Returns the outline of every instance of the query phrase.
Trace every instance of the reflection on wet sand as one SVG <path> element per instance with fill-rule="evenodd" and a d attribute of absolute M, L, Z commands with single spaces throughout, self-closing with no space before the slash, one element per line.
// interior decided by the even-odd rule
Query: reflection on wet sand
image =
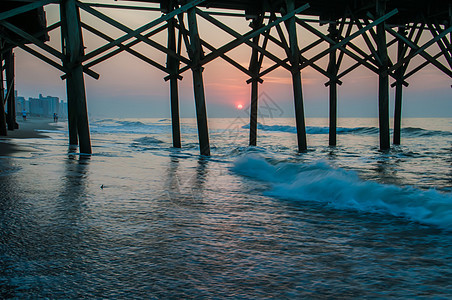
<path fill-rule="evenodd" d="M 167 178 L 165 182 L 165 192 L 172 203 L 179 205 L 185 205 L 201 203 L 203 199 L 204 185 L 208 177 L 208 165 L 209 161 L 207 158 L 201 157 L 197 160 L 197 164 L 195 168 L 195 172 L 191 172 L 193 169 L 189 167 L 190 173 L 184 168 L 179 171 L 181 163 L 177 157 L 170 157 L 170 161 L 167 170 Z"/>

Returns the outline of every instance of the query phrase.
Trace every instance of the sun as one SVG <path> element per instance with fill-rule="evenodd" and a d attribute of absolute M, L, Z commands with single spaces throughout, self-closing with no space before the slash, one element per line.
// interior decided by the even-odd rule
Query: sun
<path fill-rule="evenodd" d="M 242 108 L 243 110 L 243 105 L 242 104 L 238 104 L 237 107 L 237 109 L 241 110 Z"/>

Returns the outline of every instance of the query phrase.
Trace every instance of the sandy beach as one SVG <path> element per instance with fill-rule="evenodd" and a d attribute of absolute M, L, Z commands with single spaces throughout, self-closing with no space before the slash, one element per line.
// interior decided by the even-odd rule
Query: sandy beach
<path fill-rule="evenodd" d="M 23 151 L 27 151 L 27 148 L 21 145 L 20 139 L 35 138 L 42 138 L 47 136 L 37 130 L 53 130 L 58 127 L 50 118 L 46 118 L 32 117 L 24 121 L 20 118 L 16 118 L 20 128 L 13 131 L 8 131 L 8 136 L 0 136 L 0 156 L 8 156 L 16 152 Z"/>

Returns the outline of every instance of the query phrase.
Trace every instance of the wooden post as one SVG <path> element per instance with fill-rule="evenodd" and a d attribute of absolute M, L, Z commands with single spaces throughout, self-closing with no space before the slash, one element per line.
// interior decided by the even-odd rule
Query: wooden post
<path fill-rule="evenodd" d="M 74 98 L 74 91 L 73 93 L 74 88 L 72 83 L 70 80 L 66 80 L 67 98 L 68 129 L 69 137 L 69 150 L 73 151 L 77 150 L 78 146 L 78 140 L 77 119 L 77 109 L 76 102 Z M 69 78 L 69 74 L 67 74 L 67 78 Z"/>
<path fill-rule="evenodd" d="M 253 47 L 252 52 L 252 56 L 251 56 L 249 69 L 252 73 L 254 77 L 251 80 L 251 94 L 250 117 L 250 125 L 249 146 L 257 146 L 257 128 L 258 106 L 258 86 L 259 84 L 258 75 L 260 67 L 259 64 L 259 53 L 257 49 Z M 252 20 L 251 26 L 254 30 L 258 29 L 262 24 L 262 17 L 258 17 Z M 259 41 L 260 35 L 253 38 L 253 43 L 258 45 Z"/>
<path fill-rule="evenodd" d="M 78 139 L 77 124 L 76 101 L 72 100 L 73 92 L 72 93 L 73 88 L 71 82 L 71 81 L 66 80 L 67 96 L 68 97 L 67 102 L 68 127 L 69 139 L 69 147 L 70 151 L 75 151 L 78 147 Z M 68 32 L 67 23 L 62 21 L 66 19 L 66 13 L 64 5 L 60 5 L 61 27 L 61 37 L 63 53 L 65 54 L 65 59 L 63 62 L 63 67 L 69 68 L 67 60 L 68 53 L 67 50 L 67 44 Z M 68 76 L 66 73 L 66 77 Z"/>
<path fill-rule="evenodd" d="M 167 59 L 167 66 L 171 73 L 169 81 L 170 81 L 170 90 L 171 112 L 172 125 L 173 147 L 176 148 L 181 148 L 180 120 L 179 113 L 179 104 L 178 83 L 178 79 L 177 77 L 179 69 L 180 62 L 174 57 L 168 54 Z M 176 52 L 176 47 L 175 24 L 176 20 L 173 18 L 168 21 L 168 49 Z"/>
<path fill-rule="evenodd" d="M 249 145 L 252 146 L 256 146 L 257 144 L 257 126 L 258 120 L 257 122 L 258 110 L 258 81 L 253 79 L 251 83 L 251 95 L 250 116 L 250 126 L 249 141 Z"/>
<path fill-rule="evenodd" d="M 452 27 L 452 2 L 449 2 L 449 27 Z M 449 40 L 452 45 L 452 32 L 450 32 L 449 35 Z M 451 54 L 452 56 L 452 49 L 450 49 Z"/>
<path fill-rule="evenodd" d="M 12 49 L 7 51 L 5 57 L 5 69 L 6 81 L 7 95 L 6 97 L 8 114 L 7 115 L 7 121 L 6 119 L 8 130 L 12 131 L 19 128 L 16 122 L 15 94 L 15 84 L 14 80 L 15 78 L 15 74 L 14 55 Z"/>
<path fill-rule="evenodd" d="M 403 65 L 395 71 L 396 78 L 395 93 L 394 125 L 393 138 L 393 144 L 400 145 L 401 135 L 401 122 L 402 100 L 403 83 L 404 69 L 405 69 Z M 399 40 L 398 43 L 398 59 L 399 61 L 403 59 L 404 47 L 404 43 Z M 399 27 L 399 33 L 405 35 L 405 30 L 401 27 Z"/>
<path fill-rule="evenodd" d="M 0 54 L 0 136 L 7 136 L 7 130 L 6 121 L 5 108 L 4 103 L 5 105 L 4 92 L 3 71 L 3 56 L 4 55 Z"/>
<path fill-rule="evenodd" d="M 191 8 L 187 11 L 190 41 L 190 55 L 192 64 L 191 67 L 193 75 L 194 94 L 196 109 L 198 132 L 200 148 L 200 154 L 208 156 L 210 155 L 210 150 L 208 130 L 207 116 L 205 98 L 203 81 L 203 77 L 202 75 L 203 69 L 200 61 L 203 55 L 199 36 L 196 15 L 196 8 Z"/>
<path fill-rule="evenodd" d="M 378 100 L 379 114 L 380 140 L 380 150 L 386 150 L 390 148 L 389 114 L 389 78 L 388 74 L 389 60 L 387 50 L 385 24 L 384 21 L 377 26 L 377 34 L 376 39 L 377 47 L 377 51 L 381 61 L 381 65 L 379 67 L 379 91 L 378 95 L 379 101 Z M 378 18 L 384 16 L 386 8 L 386 4 L 385 0 L 377 0 L 376 10 Z"/>
<path fill-rule="evenodd" d="M 288 20 L 286 24 L 289 36 L 289 43 L 290 47 L 291 55 L 290 59 L 292 67 L 291 73 L 292 73 L 293 88 L 295 109 L 296 126 L 297 130 L 298 151 L 303 152 L 307 150 L 307 144 L 305 123 L 304 114 L 303 100 L 302 87 L 300 67 L 300 58 L 299 51 L 296 28 L 296 21 L 294 16 Z M 286 0 L 287 8 L 288 13 L 295 11 L 295 0 Z"/>
<path fill-rule="evenodd" d="M 336 50 L 331 52 L 330 51 L 328 70 L 328 74 L 330 75 L 329 96 L 329 105 L 330 109 L 329 114 L 329 146 L 336 146 L 337 142 L 337 80 L 337 75 L 338 71 Z M 337 42 L 338 38 L 338 33 L 335 22 L 329 25 L 329 29 L 331 39 Z"/>
<path fill-rule="evenodd" d="M 77 145 L 77 135 L 80 145 L 80 153 L 88 154 L 92 154 L 89 128 L 85 88 L 83 73 L 83 67 L 81 61 L 84 51 L 79 12 L 76 4 L 76 0 L 62 0 L 60 5 L 62 28 L 62 45 L 65 56 L 63 63 L 68 70 L 66 79 L 67 91 L 70 146 Z"/>

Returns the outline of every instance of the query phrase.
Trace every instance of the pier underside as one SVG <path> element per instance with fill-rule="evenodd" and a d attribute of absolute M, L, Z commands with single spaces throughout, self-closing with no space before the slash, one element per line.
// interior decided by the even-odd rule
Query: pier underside
<path fill-rule="evenodd" d="M 7 128 L 14 131 L 14 48 L 19 47 L 61 71 L 67 87 L 69 126 L 69 145 L 79 145 L 81 153 L 91 154 L 91 148 L 84 82 L 84 74 L 98 79 L 100 75 L 93 70 L 95 66 L 124 51 L 163 72 L 169 82 L 174 147 L 182 147 L 179 121 L 178 82 L 186 71 L 192 71 L 201 155 L 210 155 L 209 134 L 207 123 L 207 102 L 203 81 L 203 70 L 208 63 L 219 58 L 230 64 L 248 76 L 251 89 L 250 114 L 250 145 L 257 145 L 257 126 L 259 95 L 259 86 L 272 71 L 282 68 L 291 74 L 299 151 L 307 151 L 302 82 L 302 70 L 309 67 L 323 75 L 330 94 L 330 122 L 329 145 L 336 146 L 337 106 L 338 86 L 342 84 L 341 78 L 360 67 L 372 71 L 378 78 L 379 86 L 378 99 L 380 130 L 380 149 L 390 149 L 389 100 L 390 85 L 396 89 L 393 143 L 400 144 L 402 89 L 407 86 L 409 77 L 431 64 L 452 79 L 452 1 L 437 0 L 425 1 L 391 0 L 315 0 L 307 1 L 285 0 L 247 0 L 235 1 L 198 0 L 134 1 L 122 0 L 113 2 L 107 1 L 52 0 L 24 1 L 2 1 L 0 11 L 1 89 L 6 89 L 6 98 L 1 92 L 0 135 L 7 135 Z M 109 16 L 105 9 L 158 11 L 159 16 L 152 15 L 147 23 L 133 29 Z M 220 46 L 216 46 L 199 32 L 198 19 L 202 19 L 212 26 L 230 35 L 234 39 Z M 228 55 L 231 50 L 244 45 L 251 48 L 250 65 L 243 65 Z M 238 32 L 223 22 L 218 16 L 250 20 L 250 31 Z M 104 40 L 103 45 L 85 54 L 83 32 L 89 32 Z M 60 21 L 50 25 L 46 24 L 44 8 L 51 4 L 60 6 Z M 138 44 L 144 44 L 164 54 L 166 62 L 145 55 L 134 48 Z M 111 37 L 96 24 L 103 22 L 124 32 L 120 37 Z M 60 30 L 62 43 L 60 48 L 49 46 L 49 32 L 54 30 Z M 305 31 L 316 37 L 308 44 L 300 44 Z M 153 37 L 162 32 L 167 32 L 167 43 L 162 43 Z M 269 43 L 284 51 L 284 57 L 276 54 L 268 48 Z M 101 22 L 91 24 L 83 18 L 81 12 Z M 327 68 L 318 63 L 321 59 L 328 59 Z M 388 49 L 392 46 L 398 48 L 394 57 Z M 343 64 L 344 58 L 350 59 L 353 63 Z"/>

